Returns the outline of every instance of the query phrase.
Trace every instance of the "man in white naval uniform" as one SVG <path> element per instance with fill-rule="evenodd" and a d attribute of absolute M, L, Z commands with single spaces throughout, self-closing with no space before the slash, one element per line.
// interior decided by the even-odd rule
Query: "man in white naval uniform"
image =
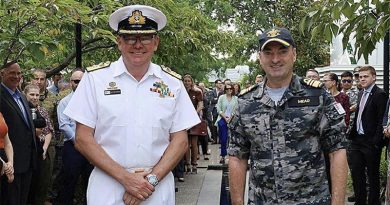
<path fill-rule="evenodd" d="M 121 56 L 117 61 L 107 65 L 100 65 L 88 69 L 64 113 L 77 122 L 75 146 L 95 167 L 90 177 L 87 193 L 87 203 L 93 205 L 139 204 L 144 205 L 175 205 L 174 192 L 174 179 L 171 171 L 183 156 L 188 146 L 186 130 L 200 122 L 195 110 L 181 81 L 173 74 L 164 70 L 158 65 L 151 63 L 152 56 L 157 49 L 160 41 L 157 31 L 162 29 L 166 24 L 166 17 L 162 12 L 152 7 L 137 5 L 132 5 L 117 10 L 110 17 L 109 21 L 110 25 L 118 34 L 117 41 Z"/>

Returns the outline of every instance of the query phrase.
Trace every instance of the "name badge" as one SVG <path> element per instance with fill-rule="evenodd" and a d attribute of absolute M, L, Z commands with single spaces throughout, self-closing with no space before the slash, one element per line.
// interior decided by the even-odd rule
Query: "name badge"
<path fill-rule="evenodd" d="M 288 104 L 289 107 L 296 107 L 313 106 L 318 106 L 319 104 L 319 96 L 304 96 L 300 97 L 293 97 L 289 99 Z"/>
<path fill-rule="evenodd" d="M 114 95 L 121 94 L 121 90 L 120 89 L 116 89 L 114 90 L 104 90 L 104 95 Z"/>

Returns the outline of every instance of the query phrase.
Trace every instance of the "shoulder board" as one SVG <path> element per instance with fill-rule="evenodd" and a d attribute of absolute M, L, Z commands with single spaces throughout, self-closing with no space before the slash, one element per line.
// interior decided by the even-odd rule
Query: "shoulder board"
<path fill-rule="evenodd" d="M 109 61 L 105 62 L 103 62 L 99 64 L 88 67 L 86 69 L 87 72 L 92 72 L 100 69 L 105 68 L 109 66 L 110 66 L 111 62 Z"/>
<path fill-rule="evenodd" d="M 245 95 L 245 94 L 250 92 L 256 89 L 256 88 L 260 85 L 257 84 L 253 85 L 247 88 L 242 90 L 239 95 L 240 96 Z"/>
<path fill-rule="evenodd" d="M 161 65 L 162 70 L 165 72 L 178 79 L 181 80 L 182 76 L 174 71 L 173 72 L 170 68 L 163 65 Z"/>
<path fill-rule="evenodd" d="M 323 83 L 317 80 L 315 80 L 307 78 L 304 78 L 300 81 L 304 84 L 312 87 L 319 88 L 323 86 Z"/>

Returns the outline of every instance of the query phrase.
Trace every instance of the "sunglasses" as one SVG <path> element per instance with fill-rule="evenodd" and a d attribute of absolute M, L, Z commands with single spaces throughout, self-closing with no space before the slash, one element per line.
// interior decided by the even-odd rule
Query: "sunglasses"
<path fill-rule="evenodd" d="M 77 84 L 82 80 L 72 80 L 72 83 L 73 81 L 76 85 Z"/>
<path fill-rule="evenodd" d="M 232 90 L 234 88 L 226 88 L 226 90 Z"/>
<path fill-rule="evenodd" d="M 342 83 L 352 83 L 352 80 L 342 80 Z"/>
<path fill-rule="evenodd" d="M 139 40 L 142 45 L 149 45 L 153 40 L 155 36 L 156 35 L 145 35 L 141 36 L 129 35 L 121 35 L 122 38 L 127 45 L 132 45 L 136 44 L 137 40 Z"/>

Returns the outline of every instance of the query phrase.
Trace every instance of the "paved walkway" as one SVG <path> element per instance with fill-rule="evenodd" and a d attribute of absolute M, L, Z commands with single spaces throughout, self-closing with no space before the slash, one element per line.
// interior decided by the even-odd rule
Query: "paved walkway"
<path fill-rule="evenodd" d="M 207 155 L 211 160 L 204 160 L 202 153 L 198 162 L 198 174 L 185 174 L 185 182 L 178 182 L 176 178 L 175 182 L 178 191 L 176 194 L 176 205 L 219 205 L 221 186 L 222 170 L 215 170 L 207 169 L 211 164 L 214 168 L 220 166 L 219 161 L 219 145 L 209 145 L 209 149 L 211 150 L 211 155 Z"/>

